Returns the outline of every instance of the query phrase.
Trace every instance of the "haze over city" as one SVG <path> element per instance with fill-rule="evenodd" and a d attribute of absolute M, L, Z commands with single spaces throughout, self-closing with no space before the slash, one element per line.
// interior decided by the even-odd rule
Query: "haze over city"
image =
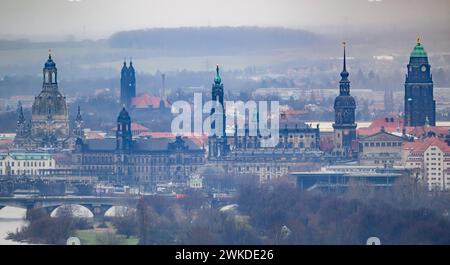
<path fill-rule="evenodd" d="M 379 244 L 450 245 L 450 49 L 450 0 L 170 0 L 1 0 L 0 19 L 0 244 L 97 245 L 145 245 L 145 261 L 156 255 L 167 259 L 167 264 L 196 260 L 206 264 L 213 259 L 214 246 L 207 250 L 203 245 L 233 245 L 237 251 L 247 245 L 246 253 L 254 260 L 263 255 L 269 260 L 284 258 L 289 251 L 298 256 L 297 247 L 279 253 L 279 245 L 375 245 Z M 189 251 L 179 245 L 199 245 L 199 251 Z M 225 259 L 236 260 L 235 252 L 230 252 Z M 171 245 L 161 252 L 158 245 Z M 426 253 L 414 250 L 408 256 Z"/>
<path fill-rule="evenodd" d="M 343 1 L 327 0 L 249 0 L 245 1 L 235 0 L 224 1 L 220 0 L 169 0 L 165 1 L 147 0 L 114 1 L 108 0 L 41 0 L 37 1 L 17 0 L 3 0 L 0 12 L 1 21 L 0 30 L 0 37 L 13 38 L 29 38 L 41 40 L 46 38 L 60 39 L 72 36 L 78 39 L 90 38 L 95 39 L 107 37 L 117 31 L 159 27 L 245 26 L 282 27 L 312 30 L 321 33 L 335 33 L 344 36 L 348 33 L 370 30 L 372 34 L 387 31 L 413 31 L 417 34 L 422 35 L 429 31 L 449 31 L 445 25 L 450 24 L 448 13 L 450 3 L 445 0 L 422 1 L 418 0 L 347 0 Z"/>

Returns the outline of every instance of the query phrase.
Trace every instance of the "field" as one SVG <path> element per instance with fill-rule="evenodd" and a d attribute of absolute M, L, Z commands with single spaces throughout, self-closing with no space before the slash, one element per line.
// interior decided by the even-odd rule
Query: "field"
<path fill-rule="evenodd" d="M 139 239 L 135 237 L 131 237 L 127 238 L 123 235 L 117 234 L 110 224 L 107 223 L 108 228 L 97 228 L 86 230 L 76 230 L 75 236 L 79 238 L 81 242 L 81 245 L 138 245 Z"/>

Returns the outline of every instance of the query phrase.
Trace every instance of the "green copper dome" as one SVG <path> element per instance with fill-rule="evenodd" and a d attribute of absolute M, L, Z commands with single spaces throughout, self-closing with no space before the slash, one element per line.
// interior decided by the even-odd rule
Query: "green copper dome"
<path fill-rule="evenodd" d="M 419 41 L 414 48 L 411 54 L 411 57 L 417 58 L 418 57 L 427 57 L 427 54 L 425 50 Z"/>

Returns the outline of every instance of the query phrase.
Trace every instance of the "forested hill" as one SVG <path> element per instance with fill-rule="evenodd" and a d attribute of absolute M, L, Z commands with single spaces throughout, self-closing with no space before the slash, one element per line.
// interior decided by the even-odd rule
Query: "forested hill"
<path fill-rule="evenodd" d="M 112 35 L 108 40 L 110 47 L 119 48 L 163 49 L 166 51 L 183 51 L 207 53 L 225 53 L 247 51 L 289 48 L 303 46 L 312 47 L 323 41 L 323 37 L 307 31 L 281 28 L 241 27 L 209 27 L 187 28 L 159 28 L 119 32 Z"/>

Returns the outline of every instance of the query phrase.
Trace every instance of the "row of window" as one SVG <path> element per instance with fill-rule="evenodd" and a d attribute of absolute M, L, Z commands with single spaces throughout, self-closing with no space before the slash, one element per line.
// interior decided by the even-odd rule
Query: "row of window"
<path fill-rule="evenodd" d="M 255 171 L 281 171 L 281 167 L 279 167 L 279 166 L 275 168 L 267 167 L 261 167 L 257 166 Z M 249 166 L 245 167 L 240 167 L 239 165 L 238 170 L 239 172 L 243 170 L 246 171 L 250 171 L 250 167 Z"/>
<path fill-rule="evenodd" d="M 402 146 L 402 142 L 370 142 L 365 142 L 364 145 L 366 147 L 398 147 Z"/>
<path fill-rule="evenodd" d="M 377 164 L 394 164 L 394 160 L 375 160 L 374 163 Z"/>
<path fill-rule="evenodd" d="M 145 163 L 162 163 L 173 162 L 175 161 L 173 158 L 163 157 L 154 157 L 150 158 L 146 157 L 147 158 L 141 157 L 136 157 L 134 158 L 129 158 L 127 162 L 144 164 Z M 90 156 L 87 156 L 83 157 L 83 163 L 92 164 L 96 163 L 103 164 L 110 164 L 114 163 L 112 157 L 106 157 Z M 189 158 L 184 158 L 184 163 L 202 163 L 204 158 L 200 157 L 187 157 Z M 177 156 L 176 160 L 177 163 L 182 163 L 183 161 L 183 157 L 181 156 Z"/>
<path fill-rule="evenodd" d="M 49 166 L 47 167 L 52 167 L 53 164 L 52 161 L 44 162 L 46 161 L 24 161 L 21 163 L 20 161 L 14 162 L 15 161 L 8 162 L 10 161 L 6 162 L 0 161 L 0 166 L 2 166 L 4 165 L 8 167 L 16 167 L 14 166 L 21 167 L 44 167 Z"/>
<path fill-rule="evenodd" d="M 15 170 L 13 169 L 8 172 L 12 175 L 40 175 L 40 171 L 35 169 L 33 170 L 29 169 L 21 170 Z M 2 169 L 0 169 L 0 175 L 7 174 L 8 174 L 8 173 L 6 170 L 4 173 Z"/>

